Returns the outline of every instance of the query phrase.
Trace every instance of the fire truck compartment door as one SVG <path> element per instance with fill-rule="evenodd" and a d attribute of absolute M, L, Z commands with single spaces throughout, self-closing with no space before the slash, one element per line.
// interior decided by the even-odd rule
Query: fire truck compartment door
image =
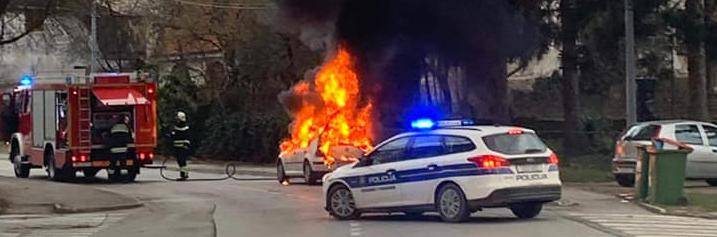
<path fill-rule="evenodd" d="M 137 105 L 149 104 L 151 102 L 143 95 L 138 91 L 134 89 L 128 88 L 93 88 L 93 94 L 99 99 L 101 103 L 107 106 Z"/>
<path fill-rule="evenodd" d="M 56 110 L 57 106 L 56 95 L 56 91 L 52 90 L 32 90 L 32 135 L 33 145 L 36 147 L 42 147 L 46 141 L 54 141 L 56 138 L 56 131 L 57 115 Z"/>

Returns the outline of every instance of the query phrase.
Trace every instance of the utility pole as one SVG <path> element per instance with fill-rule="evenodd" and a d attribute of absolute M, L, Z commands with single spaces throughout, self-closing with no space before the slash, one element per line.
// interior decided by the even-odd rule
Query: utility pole
<path fill-rule="evenodd" d="M 637 122 L 636 105 L 636 71 L 635 50 L 634 27 L 634 16 L 632 0 L 624 0 L 625 16 L 625 59 L 626 67 L 625 71 L 626 79 L 625 90 L 626 114 L 626 127 L 635 124 Z"/>
<path fill-rule="evenodd" d="M 88 65 L 89 70 L 88 71 L 88 75 L 95 71 L 94 65 L 97 59 L 97 29 L 96 20 L 97 22 L 96 2 L 95 0 L 91 0 L 91 16 L 90 37 L 88 42 L 91 53 L 90 61 Z"/>

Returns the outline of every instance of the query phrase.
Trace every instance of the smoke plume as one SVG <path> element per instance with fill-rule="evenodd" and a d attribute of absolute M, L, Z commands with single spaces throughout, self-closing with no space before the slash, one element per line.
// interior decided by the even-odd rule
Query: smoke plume
<path fill-rule="evenodd" d="M 491 93 L 505 89 L 505 63 L 509 59 L 523 56 L 536 49 L 540 42 L 536 26 L 528 21 L 512 1 L 500 0 L 281 0 L 280 5 L 283 28 L 295 31 L 306 44 L 316 49 L 327 49 L 330 53 L 338 44 L 345 45 L 356 59 L 356 68 L 362 83 L 362 93 L 377 100 L 378 110 L 390 114 L 392 104 L 396 107 L 407 106 L 415 102 L 418 82 L 428 56 L 436 57 L 446 64 L 466 67 L 467 90 L 484 92 L 489 94 L 473 96 L 478 100 L 489 100 L 494 97 L 501 98 L 507 96 L 501 92 Z M 501 107 L 500 103 L 491 105 L 489 101 L 484 104 L 474 103 L 470 109 L 472 114 L 477 114 L 474 110 L 487 109 L 483 114 L 498 113 L 488 107 Z"/>

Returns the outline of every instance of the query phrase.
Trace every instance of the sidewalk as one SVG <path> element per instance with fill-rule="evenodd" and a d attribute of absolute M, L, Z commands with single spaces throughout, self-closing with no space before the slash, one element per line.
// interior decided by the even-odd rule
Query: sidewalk
<path fill-rule="evenodd" d="M 634 188 L 629 188 L 621 187 L 613 182 L 606 182 L 602 183 L 591 183 L 567 184 L 582 190 L 600 194 L 608 195 L 618 200 L 625 200 L 625 202 L 633 203 L 654 213 L 681 216 L 695 217 L 709 219 L 717 219 L 717 213 L 713 210 L 699 206 L 698 203 L 690 203 L 690 205 L 684 206 L 674 206 L 664 207 L 641 203 L 637 204 L 632 200 L 634 192 Z M 687 181 L 685 184 L 685 194 L 689 196 L 691 195 L 700 194 L 706 195 L 705 197 L 717 197 L 717 187 L 712 187 L 704 183 L 704 181 Z"/>
<path fill-rule="evenodd" d="M 631 202 L 619 198 L 615 195 L 608 192 L 597 192 L 586 187 L 585 184 L 579 183 L 565 183 L 563 186 L 563 198 L 556 203 L 557 209 L 559 211 L 586 213 L 599 213 L 622 214 L 635 214 L 637 215 L 652 214 L 651 212 Z"/>
<path fill-rule="evenodd" d="M 612 186 L 606 183 L 565 183 L 563 187 L 563 199 L 548 206 L 549 210 L 553 211 L 564 217 L 610 234 L 621 237 L 644 236 L 717 236 L 717 220 L 711 220 L 702 218 L 656 214 L 653 210 L 649 210 L 630 201 L 624 199 L 614 194 L 620 193 L 626 189 Z"/>
<path fill-rule="evenodd" d="M 55 182 L 51 182 L 46 180 L 34 180 L 0 177 L 0 214 L 38 214 L 61 213 L 71 213 L 92 212 L 125 209 L 143 206 L 137 199 L 116 193 L 97 188 L 84 185 L 79 185 Z"/>

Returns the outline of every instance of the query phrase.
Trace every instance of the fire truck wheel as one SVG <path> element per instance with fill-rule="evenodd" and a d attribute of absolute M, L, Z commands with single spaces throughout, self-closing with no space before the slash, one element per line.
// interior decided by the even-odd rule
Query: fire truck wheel
<path fill-rule="evenodd" d="M 89 169 L 85 169 L 81 172 L 83 172 L 84 177 L 89 178 L 94 178 L 99 171 L 99 169 L 93 168 L 87 168 Z"/>
<path fill-rule="evenodd" d="M 45 157 L 46 169 L 49 179 L 55 181 L 63 181 L 68 180 L 74 177 L 75 172 L 71 169 L 65 169 L 60 167 L 56 167 L 54 154 L 51 150 L 45 153 Z"/>
<path fill-rule="evenodd" d="M 16 177 L 21 178 L 25 178 L 29 177 L 30 170 L 30 166 L 27 164 L 22 164 L 21 160 L 21 156 L 19 154 L 19 149 L 15 143 L 13 143 L 10 154 L 10 158 L 13 164 Z"/>
<path fill-rule="evenodd" d="M 122 181 L 126 183 L 130 183 L 135 181 L 137 176 L 138 172 L 133 170 L 129 170 L 127 174 L 123 176 L 123 180 Z"/>
<path fill-rule="evenodd" d="M 122 175 L 120 174 L 120 170 L 115 170 L 113 174 L 110 169 L 107 170 L 108 176 L 108 180 L 113 183 L 120 182 L 122 181 Z"/>

